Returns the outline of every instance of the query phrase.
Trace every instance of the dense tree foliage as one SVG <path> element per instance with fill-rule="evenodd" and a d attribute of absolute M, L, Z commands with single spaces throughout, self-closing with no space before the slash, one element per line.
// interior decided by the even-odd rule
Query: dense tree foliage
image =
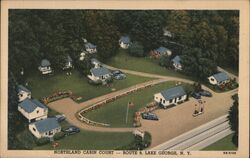
<path fill-rule="evenodd" d="M 232 107 L 230 108 L 228 117 L 232 132 L 233 130 L 234 132 L 234 134 L 232 140 L 234 144 L 238 147 L 238 134 L 239 122 L 238 113 L 239 115 L 238 110 L 238 94 L 237 94 L 232 97 L 234 101 Z"/>
<path fill-rule="evenodd" d="M 184 51 L 182 56 L 181 57 L 181 62 L 183 66 L 183 69 L 184 73 L 185 73 L 196 78 L 197 79 L 206 80 L 207 77 L 213 74 L 217 71 L 217 67 L 213 60 L 210 59 L 206 57 L 207 55 L 207 53 L 206 52 L 202 52 L 202 49 L 198 48 L 191 48 L 193 49 L 188 49 Z"/>
<path fill-rule="evenodd" d="M 123 33 L 129 34 L 131 35 L 133 40 L 141 42 L 144 47 L 144 51 L 147 52 L 158 47 L 162 44 L 163 38 L 163 29 L 165 25 L 166 21 L 165 20 L 167 14 L 166 13 L 168 12 L 156 11 L 119 11 L 116 15 L 116 22 L 120 32 Z"/>
<path fill-rule="evenodd" d="M 10 69 L 19 82 L 20 70 L 24 69 L 25 74 L 31 72 L 31 68 L 36 71 L 40 63 L 41 59 L 46 58 L 50 61 L 54 70 L 59 70 L 63 67 L 68 53 L 75 61 L 79 58 L 79 54 L 84 48 L 84 38 L 97 46 L 99 60 L 105 60 L 115 55 L 118 51 L 118 44 L 119 36 L 125 34 L 129 35 L 133 41 L 137 41 L 141 43 L 143 47 L 143 55 L 147 55 L 149 51 L 163 45 L 172 49 L 174 54 L 182 55 L 186 49 L 195 48 L 201 49 L 204 58 L 211 60 L 217 65 L 238 67 L 239 57 L 239 15 L 238 11 L 197 11 L 175 10 L 168 11 L 152 10 L 136 10 L 132 11 L 124 10 L 117 11 L 99 10 L 10 10 L 9 19 L 9 57 Z M 163 37 L 163 29 L 166 29 L 172 33 L 172 38 Z"/>
<path fill-rule="evenodd" d="M 118 48 L 119 48 L 118 42 L 120 34 L 119 35 L 118 29 L 116 25 L 114 25 L 115 21 L 114 12 L 108 11 L 86 11 L 85 14 L 84 18 L 86 23 L 87 33 L 87 39 L 94 43 L 97 47 L 98 52 L 98 56 L 103 60 L 107 59 L 111 57 L 118 52 Z"/>
<path fill-rule="evenodd" d="M 192 10 L 121 10 L 33 10 L 9 9 L 9 39 L 8 43 L 9 67 L 9 85 L 8 122 L 9 145 L 14 148 L 19 145 L 15 137 L 15 131 L 23 126 L 18 126 L 19 119 L 17 109 L 17 101 L 15 87 L 16 83 L 25 84 L 25 78 L 34 71 L 38 71 L 38 67 L 42 59 L 47 58 L 51 63 L 52 68 L 56 71 L 61 71 L 69 54 L 75 63 L 77 69 L 87 75 L 91 66 L 90 62 L 91 56 L 87 55 L 84 61 L 79 61 L 79 55 L 84 49 L 84 39 L 85 39 L 97 46 L 97 58 L 104 61 L 115 55 L 118 51 L 119 46 L 118 42 L 120 35 L 129 35 L 132 40 L 132 44 L 128 51 L 131 55 L 141 57 L 145 56 L 152 50 L 161 46 L 169 47 L 173 52 L 172 57 L 176 55 L 180 55 L 184 73 L 200 80 L 204 80 L 210 75 L 216 72 L 216 66 L 230 66 L 238 70 L 239 54 L 239 11 L 229 10 L 231 11 Z M 170 58 L 160 58 L 160 64 L 166 67 L 171 66 Z M 172 37 L 168 37 L 164 36 L 164 29 L 171 32 Z M 21 70 L 25 72 L 21 76 Z"/>
<path fill-rule="evenodd" d="M 16 136 L 16 133 L 24 128 L 24 124 L 22 122 L 24 121 L 22 117 L 20 117 L 20 114 L 17 109 L 18 105 L 18 100 L 16 88 L 17 84 L 12 73 L 9 75 L 8 84 L 8 148 L 11 149 L 16 149 L 21 147 L 19 142 Z"/>

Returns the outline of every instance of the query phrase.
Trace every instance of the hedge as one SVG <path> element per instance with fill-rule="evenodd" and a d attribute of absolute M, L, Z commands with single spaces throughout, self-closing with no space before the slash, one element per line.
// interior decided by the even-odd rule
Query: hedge
<path fill-rule="evenodd" d="M 53 140 L 58 140 L 64 137 L 65 135 L 65 133 L 63 132 L 59 132 L 55 134 L 53 138 L 55 139 Z"/>
<path fill-rule="evenodd" d="M 47 144 L 51 141 L 50 140 L 48 137 L 42 137 L 44 138 L 37 139 L 36 144 L 39 146 Z"/>

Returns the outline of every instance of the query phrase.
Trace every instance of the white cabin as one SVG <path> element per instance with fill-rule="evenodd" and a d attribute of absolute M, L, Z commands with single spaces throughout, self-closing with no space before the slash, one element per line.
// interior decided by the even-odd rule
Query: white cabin
<path fill-rule="evenodd" d="M 27 99 L 29 98 L 25 99 L 25 100 L 18 104 L 18 110 L 24 117 L 28 119 L 29 122 L 31 122 L 47 118 L 48 112 L 48 108 L 43 104 L 37 100 L 35 99 Z"/>
<path fill-rule="evenodd" d="M 173 65 L 176 70 L 182 70 L 182 66 L 180 60 L 181 62 L 181 60 L 180 56 L 176 56 L 171 60 L 173 64 Z"/>
<path fill-rule="evenodd" d="M 217 86 L 223 85 L 231 81 L 230 80 L 230 79 L 226 73 L 222 72 L 215 74 L 209 77 L 208 78 L 208 79 L 210 83 L 210 84 L 215 85 L 219 85 Z"/>
<path fill-rule="evenodd" d="M 98 52 L 97 51 L 97 47 L 91 43 L 86 43 L 85 46 L 86 51 L 91 54 Z"/>
<path fill-rule="evenodd" d="M 127 36 L 122 36 L 119 41 L 119 43 L 120 47 L 124 49 L 128 49 L 131 43 L 130 38 Z"/>
<path fill-rule="evenodd" d="M 107 68 L 103 67 L 98 67 L 100 68 L 92 68 L 90 71 L 91 75 L 87 75 L 89 76 L 87 77 L 93 81 L 105 81 L 111 78 L 111 73 Z"/>
<path fill-rule="evenodd" d="M 37 138 L 47 137 L 51 138 L 52 137 L 57 133 L 61 131 L 61 127 L 58 123 L 56 119 L 57 118 L 47 118 L 43 120 L 40 120 L 36 122 L 29 124 L 29 129 L 32 134 Z"/>
<path fill-rule="evenodd" d="M 169 106 L 174 104 L 175 106 L 178 103 L 183 101 L 187 99 L 187 95 L 182 86 L 178 86 L 176 87 L 172 87 L 174 88 L 167 89 L 159 93 L 154 94 L 154 100 L 165 108 Z"/>
<path fill-rule="evenodd" d="M 98 68 L 102 66 L 101 62 L 94 58 L 91 59 L 91 64 L 94 65 L 94 68 Z"/>
<path fill-rule="evenodd" d="M 41 73 L 44 74 L 48 74 L 52 73 L 52 70 L 50 66 L 51 66 L 50 62 L 46 59 L 43 59 L 41 62 L 41 64 L 38 68 Z"/>
<path fill-rule="evenodd" d="M 18 98 L 19 100 L 17 101 L 21 102 L 26 99 L 29 98 L 27 99 L 31 99 L 31 91 L 29 90 L 25 87 L 21 85 L 18 85 L 17 90 L 18 94 Z"/>

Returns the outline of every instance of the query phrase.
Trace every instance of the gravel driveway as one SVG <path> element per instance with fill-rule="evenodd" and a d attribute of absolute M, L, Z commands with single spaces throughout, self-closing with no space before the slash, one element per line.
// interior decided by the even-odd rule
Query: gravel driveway
<path fill-rule="evenodd" d="M 160 109 L 154 112 L 158 115 L 160 120 L 156 121 L 142 120 L 142 125 L 139 129 L 150 132 L 152 136 L 152 143 L 150 147 L 153 147 L 177 136 L 201 125 L 219 117 L 228 113 L 228 111 L 232 104 L 231 96 L 239 91 L 237 89 L 223 93 L 216 93 L 210 90 L 214 96 L 211 98 L 202 97 L 205 102 L 204 114 L 193 118 L 192 114 L 194 110 L 194 105 L 198 103 L 196 99 L 190 98 L 190 100 L 186 102 L 176 106 L 169 109 Z M 91 130 L 105 132 L 125 132 L 132 131 L 136 128 L 116 128 L 96 127 L 87 125 L 81 122 L 76 118 L 75 114 L 81 109 L 100 101 L 108 98 L 123 91 L 128 91 L 131 87 L 125 89 L 107 94 L 87 101 L 82 103 L 78 104 L 69 98 L 65 98 L 48 104 L 49 107 L 59 112 L 64 114 L 69 122 L 74 125 L 78 127 L 82 128 L 86 130 Z M 128 70 L 120 69 L 124 72 L 141 76 L 159 78 L 150 82 L 168 81 L 172 80 L 175 81 L 179 81 L 189 83 L 194 83 L 190 80 L 177 78 L 140 72 Z M 134 86 L 139 86 L 146 83 L 142 83 Z M 209 89 L 203 85 L 203 89 Z M 108 66 L 110 69 L 116 69 L 112 67 Z"/>

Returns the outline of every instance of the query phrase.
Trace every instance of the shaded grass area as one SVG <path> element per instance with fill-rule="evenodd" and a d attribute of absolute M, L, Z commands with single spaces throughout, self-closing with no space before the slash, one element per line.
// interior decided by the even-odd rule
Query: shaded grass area
<path fill-rule="evenodd" d="M 79 133 L 65 137 L 57 141 L 60 145 L 55 149 L 68 149 L 87 150 L 91 150 L 89 149 L 96 150 L 105 150 L 103 149 L 109 150 L 118 148 L 122 145 L 126 145 L 131 143 L 134 141 L 134 137 L 132 133 L 132 132 L 117 133 L 113 132 L 98 132 L 82 130 Z M 53 150 L 52 143 L 50 143 L 45 145 L 33 148 L 36 150 Z"/>
<path fill-rule="evenodd" d="M 118 68 L 128 69 L 131 70 L 143 72 L 156 74 L 160 75 L 173 76 L 183 78 L 190 79 L 192 78 L 184 75 L 183 75 L 180 73 L 173 70 L 170 70 L 161 66 L 157 63 L 160 61 L 156 59 L 152 59 L 148 57 L 134 57 L 129 55 L 126 51 L 127 50 L 120 50 L 118 54 L 108 61 L 107 64 Z"/>
<path fill-rule="evenodd" d="M 98 122 L 106 123 L 111 125 L 111 127 L 133 127 L 133 117 L 135 112 L 137 111 L 141 108 L 147 106 L 145 105 L 153 101 L 154 101 L 153 96 L 154 94 L 171 87 L 175 87 L 175 82 L 173 81 L 169 81 L 154 86 L 149 88 L 144 89 L 141 91 L 135 92 L 109 103 L 98 109 L 89 112 L 84 114 L 84 116 L 91 120 Z M 128 116 L 128 120 L 126 124 L 126 116 L 127 106 L 128 102 L 133 102 L 134 106 L 129 108 Z M 187 84 L 183 84 L 185 89 L 188 91 L 191 91 L 192 87 L 191 85 Z"/>
<path fill-rule="evenodd" d="M 214 143 L 203 149 L 205 151 L 210 151 L 215 150 L 213 151 L 228 150 L 237 150 L 237 148 L 232 142 L 232 140 L 233 134 L 231 134 L 222 139 Z"/>
<path fill-rule="evenodd" d="M 153 79 L 149 78 L 132 75 L 127 74 L 127 78 L 123 80 L 114 80 L 110 87 L 103 85 L 92 85 L 88 83 L 88 79 L 80 74 L 78 71 L 74 70 L 71 76 L 67 76 L 66 73 L 59 73 L 54 75 L 48 76 L 42 76 L 41 74 L 37 73 L 33 74 L 33 75 L 28 77 L 28 81 L 29 85 L 28 87 L 32 92 L 32 97 L 39 99 L 43 97 L 48 96 L 52 94 L 57 91 L 70 90 L 72 91 L 74 95 L 79 96 L 83 97 L 82 98 L 81 102 L 84 101 L 112 92 L 112 89 L 119 90 L 133 85 L 151 80 Z"/>
<path fill-rule="evenodd" d="M 239 76 L 239 70 L 235 68 L 233 68 L 229 66 L 221 66 L 223 69 L 231 73 L 236 76 Z"/>

